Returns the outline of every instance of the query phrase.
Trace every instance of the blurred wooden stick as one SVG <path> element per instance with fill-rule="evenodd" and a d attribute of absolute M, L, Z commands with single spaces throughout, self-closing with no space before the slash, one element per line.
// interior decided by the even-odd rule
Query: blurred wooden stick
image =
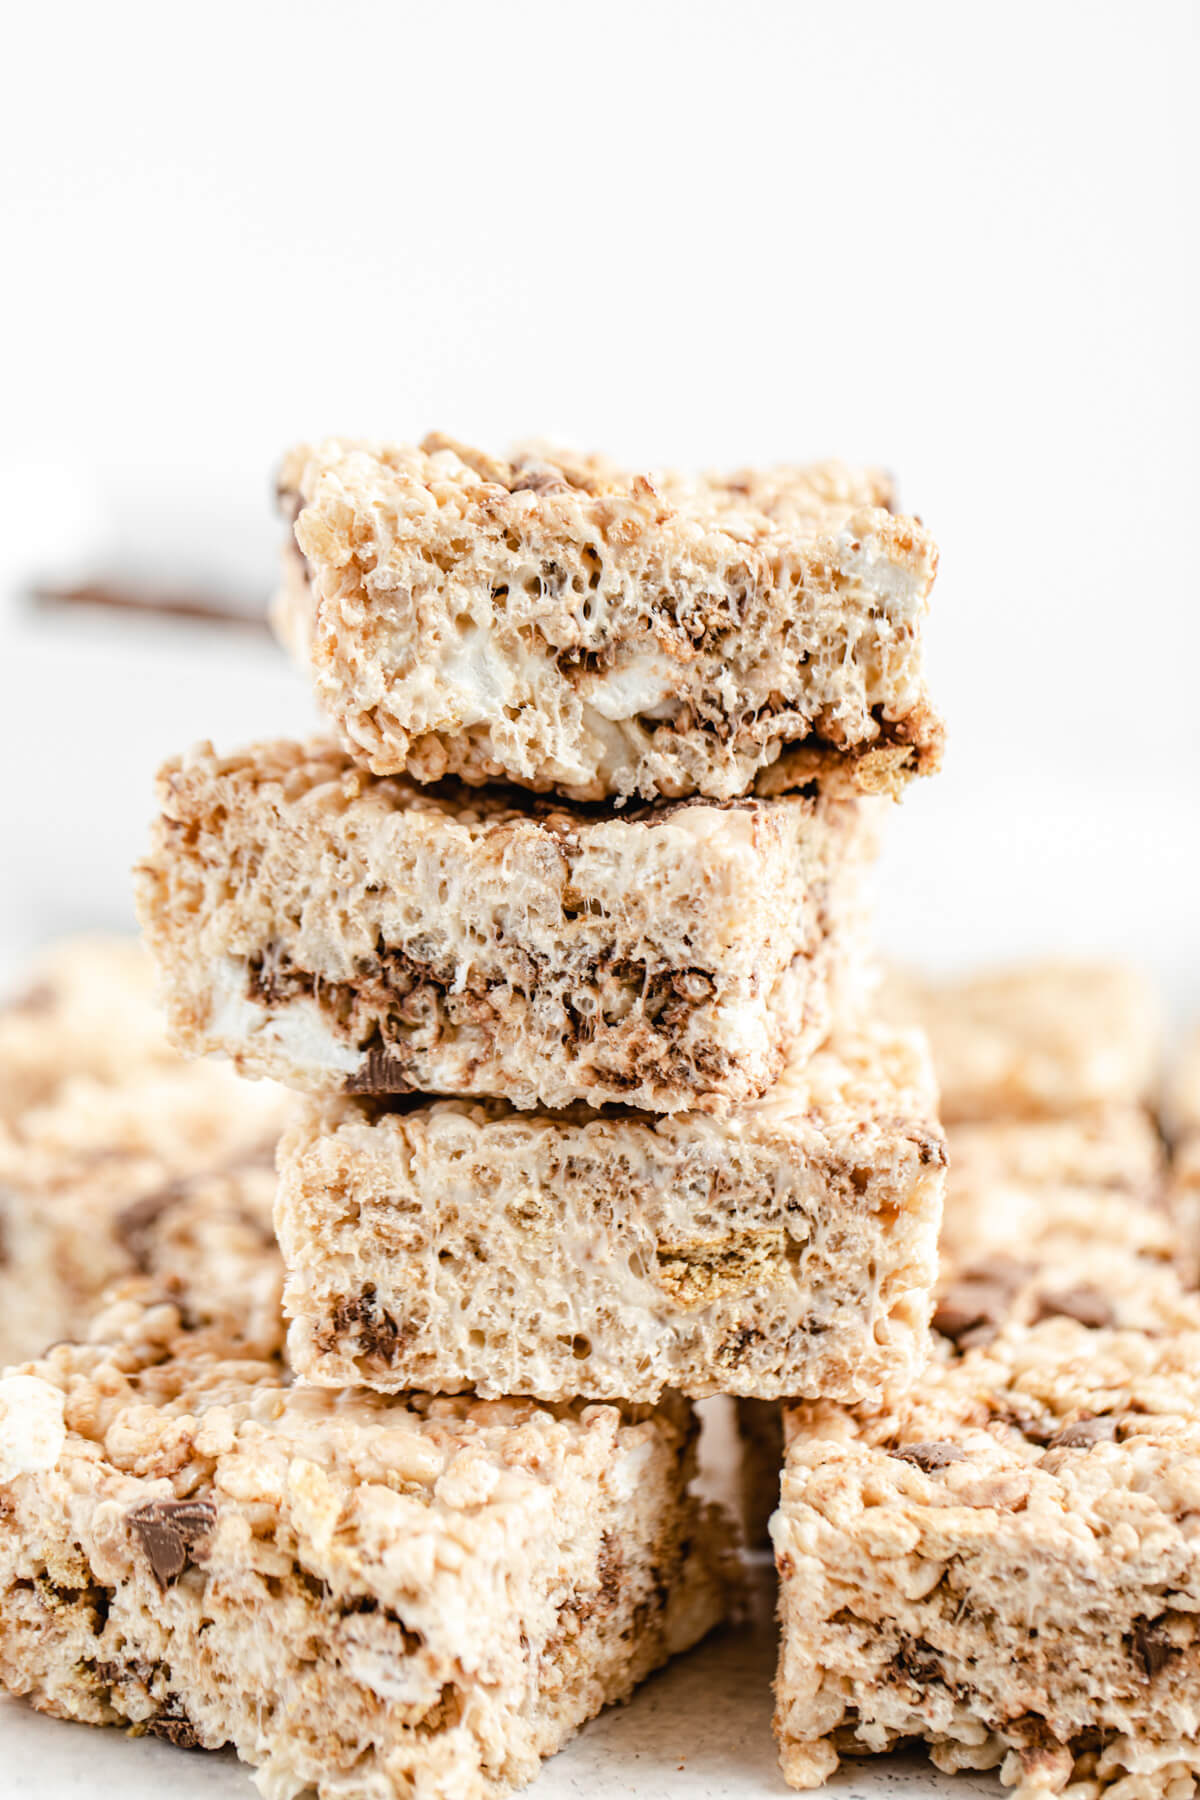
<path fill-rule="evenodd" d="M 148 588 L 143 589 L 100 580 L 71 586 L 39 585 L 30 590 L 30 598 L 36 609 L 47 610 L 68 607 L 90 607 L 149 617 L 195 621 L 222 627 L 264 633 L 269 630 L 266 607 L 245 608 L 222 596 Z"/>

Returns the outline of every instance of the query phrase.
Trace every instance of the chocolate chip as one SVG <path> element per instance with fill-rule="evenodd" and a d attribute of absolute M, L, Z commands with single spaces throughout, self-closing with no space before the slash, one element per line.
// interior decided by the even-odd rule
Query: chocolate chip
<path fill-rule="evenodd" d="M 1057 1428 L 1057 1423 L 1051 1415 L 1044 1413 L 1036 1414 L 1017 1404 L 1010 1401 L 994 1408 L 993 1417 L 1015 1428 L 1029 1441 L 1045 1448 L 1054 1436 Z"/>
<path fill-rule="evenodd" d="M 1008 1313 L 1009 1296 L 1006 1291 L 994 1285 L 962 1283 L 948 1288 L 939 1299 L 932 1319 L 933 1329 L 962 1348 L 969 1348 L 994 1336 Z"/>
<path fill-rule="evenodd" d="M 931 1681 L 943 1679 L 944 1670 L 940 1657 L 924 1639 L 903 1637 L 900 1642 L 893 1659 L 894 1668 L 902 1678 L 920 1688 L 927 1686 Z"/>
<path fill-rule="evenodd" d="M 216 1521 L 216 1508 L 210 1501 L 184 1500 L 149 1501 L 129 1515 L 129 1523 L 141 1542 L 159 1586 L 163 1589 L 183 1572 L 193 1555 L 196 1544 L 210 1533 Z"/>
<path fill-rule="evenodd" d="M 1007 1317 L 1014 1297 L 1031 1273 L 1029 1266 L 1007 1257 L 999 1256 L 966 1267 L 942 1291 L 933 1316 L 932 1327 L 962 1350 L 978 1347 L 992 1340 Z"/>
<path fill-rule="evenodd" d="M 927 1132 L 909 1132 L 909 1139 L 917 1149 L 921 1166 L 945 1167 L 948 1161 L 948 1156 L 944 1140 Z"/>
<path fill-rule="evenodd" d="M 393 1364 L 416 1336 L 416 1326 L 408 1320 L 402 1324 L 378 1301 L 375 1283 L 367 1283 L 360 1293 L 340 1299 L 332 1311 L 330 1323 L 332 1338 L 328 1348 L 336 1348 L 340 1339 L 350 1337 L 356 1341 L 355 1356 L 382 1369 Z"/>
<path fill-rule="evenodd" d="M 1067 1317 L 1090 1329 L 1101 1329 L 1115 1324 L 1115 1313 L 1105 1297 L 1093 1289 L 1079 1287 L 1054 1293 L 1046 1293 L 1039 1296 L 1034 1322 L 1058 1316 Z"/>
<path fill-rule="evenodd" d="M 1102 1442 L 1115 1441 L 1119 1421 L 1109 1415 L 1082 1418 L 1062 1428 L 1049 1441 L 1049 1448 L 1087 1448 Z"/>
<path fill-rule="evenodd" d="M 345 1092 L 352 1094 L 405 1093 L 411 1091 L 412 1084 L 403 1064 L 379 1045 L 371 1048 L 360 1068 L 346 1079 Z"/>
<path fill-rule="evenodd" d="M 888 1454 L 894 1458 L 912 1463 L 927 1473 L 935 1472 L 965 1458 L 965 1451 L 949 1441 L 925 1441 L 889 1450 Z"/>
<path fill-rule="evenodd" d="M 1018 1750 L 1023 1776 L 1034 1777 L 1040 1769 L 1055 1768 L 1064 1747 L 1043 1718 L 1031 1712 L 1007 1722 L 1003 1728 Z M 1039 1790 L 1043 1784 L 1037 1782 Z"/>
<path fill-rule="evenodd" d="M 125 1207 L 117 1215 L 113 1224 L 114 1236 L 129 1256 L 136 1271 L 144 1274 L 150 1272 L 153 1229 L 165 1214 L 186 1197 L 194 1184 L 182 1178 L 158 1189 Z"/>
<path fill-rule="evenodd" d="M 1159 1625 L 1145 1620 L 1138 1620 L 1130 1632 L 1131 1655 L 1148 1679 L 1153 1679 L 1178 1652 L 1178 1648 L 1167 1637 Z"/>
<path fill-rule="evenodd" d="M 193 1723 L 184 1711 L 177 1696 L 171 1695 L 160 1712 L 146 1722 L 145 1729 L 147 1733 L 166 1740 L 176 1747 L 191 1750 L 200 1749 L 204 1747 Z"/>
<path fill-rule="evenodd" d="M 950 1287 L 939 1299 L 932 1318 L 932 1325 L 934 1330 L 957 1345 L 965 1338 L 989 1327 L 997 1330 L 999 1321 L 990 1311 L 979 1294 Z"/>

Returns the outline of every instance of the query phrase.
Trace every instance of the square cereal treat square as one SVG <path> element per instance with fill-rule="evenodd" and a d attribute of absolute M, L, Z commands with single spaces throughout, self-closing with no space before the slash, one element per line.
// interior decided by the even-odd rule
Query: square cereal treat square
<path fill-rule="evenodd" d="M 1200 1559 L 1194 1525 L 1200 1494 L 1200 1311 L 1194 1302 L 1189 1330 L 1096 1328 L 1059 1313 L 1035 1325 L 1011 1324 L 964 1354 L 941 1356 L 911 1393 L 887 1409 L 849 1411 L 818 1402 L 789 1409 L 781 1504 L 771 1524 L 781 1583 L 782 1650 L 776 1687 L 776 1725 L 785 1777 L 796 1787 L 819 1786 L 843 1756 L 877 1752 L 917 1739 L 942 1770 L 995 1768 L 1023 1800 L 1061 1792 L 1170 1798 L 1188 1792 L 1200 1768 Z"/>
<path fill-rule="evenodd" d="M 952 1181 L 947 1206 L 947 1251 L 934 1314 L 935 1357 L 917 1385 L 881 1406 L 841 1407 L 822 1400 L 784 1408 L 785 1456 L 781 1499 L 771 1527 L 781 1579 L 782 1650 L 777 1685 L 777 1726 L 785 1775 L 796 1787 L 818 1786 L 841 1757 L 923 1740 L 940 1769 L 993 1768 L 1025 1799 L 1061 1792 L 1172 1797 L 1187 1791 L 1200 1766 L 1200 1559 L 1193 1522 L 1200 1495 L 1200 1309 L 1169 1212 L 1123 1189 L 1030 1184 L 1026 1206 L 1013 1207 L 1014 1184 L 977 1171 Z"/>
<path fill-rule="evenodd" d="M 0 1679 L 11 1692 L 62 1718 L 129 1727 L 187 1746 L 233 1746 L 275 1796 L 313 1790 L 324 1800 L 369 1793 L 376 1800 L 491 1800 L 525 1783 L 585 1720 L 704 1633 L 722 1616 L 723 1581 L 708 1522 L 689 1494 L 693 1429 L 684 1403 L 647 1410 L 326 1393 L 292 1384 L 285 1365 L 216 1326 L 191 1326 L 175 1306 L 114 1302 L 88 1345 L 62 1346 L 0 1382 Z"/>
<path fill-rule="evenodd" d="M 892 786 L 939 763 L 942 729 L 925 693 L 921 633 L 938 556 L 918 521 L 892 515 L 887 478 L 830 464 L 704 477 L 630 474 L 603 460 L 547 450 L 498 459 L 437 436 L 418 449 L 335 440 L 288 455 L 280 476 L 281 503 L 295 530 L 276 613 L 279 632 L 311 671 L 318 700 L 354 755 L 375 773 L 511 781 L 588 800 L 612 796 L 740 796 L 791 744 L 815 744 L 863 765 L 866 784 Z"/>

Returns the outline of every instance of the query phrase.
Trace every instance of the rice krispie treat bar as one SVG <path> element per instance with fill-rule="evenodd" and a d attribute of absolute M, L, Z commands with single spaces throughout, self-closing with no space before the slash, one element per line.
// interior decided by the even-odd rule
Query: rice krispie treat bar
<path fill-rule="evenodd" d="M 138 912 L 162 974 L 174 1040 L 186 1051 L 224 1050 L 244 1074 L 266 1074 L 315 1093 L 433 1092 L 499 1095 L 522 1107 L 621 1102 L 657 1110 L 728 1108 L 762 1094 L 780 1072 L 787 1050 L 800 1055 L 826 1036 L 833 1011 L 852 1008 L 865 959 L 863 870 L 874 849 L 877 804 L 816 784 L 783 800 L 676 804 L 620 815 L 450 784 L 431 790 L 362 773 L 341 750 L 319 743 L 269 743 L 223 758 L 206 746 L 163 770 L 152 853 L 137 875 Z"/>
<path fill-rule="evenodd" d="M 273 1153 L 291 1098 L 272 1084 L 247 1085 L 218 1065 L 187 1065 L 170 1049 L 151 1002 L 148 958 L 133 944 L 117 939 L 74 942 L 47 953 L 25 993 L 38 999 L 0 1015 L 0 1091 L 7 1099 L 0 1130 L 0 1365 L 38 1354 L 50 1341 L 82 1332 L 108 1283 L 136 1273 L 149 1274 L 168 1286 L 186 1273 L 215 1297 L 233 1281 L 231 1260 L 272 1240 Z M 278 1261 L 271 1297 L 277 1299 Z"/>
<path fill-rule="evenodd" d="M 1194 1526 L 1200 1492 L 1200 1311 L 1191 1330 L 1167 1333 L 1102 1328 L 1059 1314 L 1033 1326 L 1011 1325 L 982 1346 L 939 1358 L 913 1391 L 886 1411 L 848 1411 L 827 1403 L 804 1404 L 788 1412 L 789 1447 L 773 1534 L 781 1581 L 782 1653 L 777 1684 L 777 1727 L 785 1776 L 797 1788 L 820 1785 L 843 1755 L 882 1751 L 913 1738 L 924 1741 L 940 1769 L 995 1768 L 1023 1800 L 1064 1791 L 1094 1797 L 1109 1788 L 1140 1800 L 1187 1794 L 1200 1767 L 1200 1558 Z"/>
<path fill-rule="evenodd" d="M 1140 1800 L 1183 1793 L 1200 1765 L 1200 1561 L 1193 1524 L 1200 1488 L 1200 1312 L 1169 1213 L 1133 1188 L 1078 1188 L 957 1168 L 951 1130 L 951 1175 L 934 1330 L 935 1360 L 913 1388 L 884 1406 L 847 1408 L 819 1402 L 784 1409 L 788 1447 L 779 1509 L 771 1526 L 781 1578 L 782 1653 L 777 1688 L 777 1724 L 785 1776 L 797 1787 L 820 1785 L 842 1755 L 878 1751 L 916 1737 L 943 1769 L 1000 1767 L 1002 1779 L 1031 1800 L 1073 1784 L 1091 1800 L 1111 1785 Z"/>
<path fill-rule="evenodd" d="M 1077 1120 L 1041 1120 L 951 1127 L 947 1134 L 949 1165 L 945 1209 L 939 1245 L 941 1272 L 934 1326 L 953 1337 L 979 1342 L 1012 1318 L 1033 1322 L 1058 1310 L 1073 1311 L 1091 1323 L 1122 1323 L 1160 1330 L 1187 1326 L 1194 1316 L 1193 1267 L 1176 1218 L 1159 1203 L 1165 1178 L 1159 1142 L 1147 1115 L 1135 1109 L 1112 1108 Z M 743 1520 L 748 1544 L 765 1544 L 768 1521 L 778 1503 L 782 1431 L 779 1406 L 747 1399 L 738 1402 Z"/>
<path fill-rule="evenodd" d="M 865 1029 L 791 1065 L 768 1097 L 720 1122 L 701 1114 L 522 1115 L 499 1103 L 428 1102 L 405 1109 L 347 1099 L 310 1107 L 281 1140 L 277 1226 L 288 1272 L 285 1300 L 293 1362 L 302 1376 L 321 1383 L 457 1391 L 655 1400 L 666 1387 L 687 1393 L 876 1395 L 911 1378 L 924 1361 L 944 1175 L 944 1152 L 924 1046 L 916 1036 Z"/>
<path fill-rule="evenodd" d="M 1133 970 L 1118 964 L 1059 961 L 1026 965 L 937 981 L 894 973 L 885 984 L 881 1004 L 886 1015 L 899 1023 L 918 1024 L 927 1032 L 939 1078 L 943 1122 L 1067 1115 L 1107 1105 L 1149 1105 L 1154 1098 L 1160 1047 L 1160 1024 L 1156 998 L 1149 984 Z"/>
<path fill-rule="evenodd" d="M 589 801 L 615 795 L 737 797 L 792 744 L 808 741 L 863 763 L 864 785 L 896 788 L 908 775 L 937 768 L 943 730 L 926 694 L 920 635 L 937 564 L 936 547 L 915 519 L 892 516 L 887 479 L 830 465 L 713 477 L 631 474 L 603 461 L 554 451 L 517 453 L 508 462 L 436 436 L 417 449 L 334 440 L 287 456 L 279 489 L 300 555 L 289 554 L 276 619 L 281 634 L 312 672 L 318 700 L 356 758 L 377 774 L 512 781 Z"/>
<path fill-rule="evenodd" d="M 182 1746 L 233 1746 L 273 1796 L 315 1790 L 322 1800 L 488 1800 L 516 1789 L 588 1718 L 719 1621 L 725 1600 L 706 1518 L 688 1493 L 693 1435 L 686 1405 L 645 1412 L 582 1404 L 553 1410 L 527 1402 L 331 1394 L 291 1385 L 284 1367 L 210 1325 L 190 1330 L 175 1306 L 116 1302 L 88 1345 L 61 1346 L 0 1384 L 0 1682 L 55 1716 L 156 1734 Z"/>

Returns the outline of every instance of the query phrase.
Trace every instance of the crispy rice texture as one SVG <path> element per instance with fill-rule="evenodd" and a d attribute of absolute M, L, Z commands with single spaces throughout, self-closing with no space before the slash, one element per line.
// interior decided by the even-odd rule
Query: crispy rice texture
<path fill-rule="evenodd" d="M 162 771 L 152 852 L 137 874 L 138 913 L 159 966 L 175 1043 L 188 1052 L 225 1051 L 244 1074 L 273 1076 L 308 1092 L 430 1092 L 501 1095 L 522 1108 L 620 1102 L 657 1110 L 726 1110 L 766 1092 L 786 1061 L 818 1045 L 836 1013 L 852 1015 L 867 984 L 865 869 L 874 856 L 879 805 L 819 780 L 785 799 L 661 805 L 622 815 L 453 783 L 432 789 L 364 774 L 337 747 L 276 742 L 220 758 L 207 745 Z"/>
<path fill-rule="evenodd" d="M 952 1186 L 976 1188 L 985 1182 L 1020 1190 L 1052 1184 L 1116 1190 L 1150 1199 L 1160 1190 L 1164 1172 L 1163 1143 L 1150 1114 L 1140 1106 L 1114 1104 L 1056 1118 L 981 1121 L 951 1125 Z"/>
<path fill-rule="evenodd" d="M 885 1414 L 854 1414 L 820 1403 L 792 1412 L 781 1505 L 772 1527 L 782 1584 L 783 1651 L 777 1685 L 777 1723 L 785 1775 L 795 1787 L 818 1785 L 836 1766 L 841 1752 L 881 1751 L 915 1736 L 943 1769 L 996 1767 L 1022 1797 L 1059 1792 L 1074 1780 L 1088 1796 L 1115 1785 L 1123 1796 L 1174 1796 L 1200 1768 L 1200 1652 L 1196 1630 L 1200 1574 L 1192 1521 L 1200 1504 L 1200 1312 L 1190 1330 L 1168 1336 L 1090 1328 L 1061 1314 L 1033 1326 L 1010 1326 L 985 1347 L 938 1361 L 909 1398 Z"/>
<path fill-rule="evenodd" d="M 1180 1222 L 1161 1204 L 1166 1176 L 1160 1141 L 1147 1115 L 1141 1109 L 1112 1107 L 1070 1119 L 1007 1120 L 950 1127 L 947 1136 L 949 1171 L 940 1247 L 941 1278 L 936 1319 L 944 1331 L 953 1326 L 968 1340 L 992 1334 L 1008 1318 L 1036 1321 L 1048 1307 L 1073 1305 L 1088 1319 L 1168 1329 L 1191 1323 L 1193 1261 Z M 738 1403 L 737 1417 L 743 1448 L 741 1468 L 742 1510 L 747 1543 L 766 1544 L 769 1518 L 778 1504 L 782 1435 L 779 1407 L 748 1399 Z M 1181 1191 L 1176 1210 L 1190 1217 Z"/>
<path fill-rule="evenodd" d="M 1157 999 L 1148 981 L 1122 964 L 1056 960 L 935 981 L 894 970 L 885 984 L 880 1001 L 885 1015 L 901 1023 L 919 1024 L 928 1034 L 941 1085 L 943 1122 L 1066 1116 L 1111 1105 L 1147 1106 L 1155 1099 L 1161 1046 L 1161 1024 Z"/>
<path fill-rule="evenodd" d="M 410 773 L 422 782 L 456 774 L 473 783 L 501 779 L 578 798 L 743 795 L 791 744 L 816 743 L 848 759 L 886 755 L 889 785 L 939 766 L 943 730 L 925 689 L 920 635 L 938 560 L 935 545 L 916 520 L 892 515 L 887 478 L 830 464 L 716 476 L 631 475 L 600 459 L 549 450 L 519 451 L 507 462 L 435 435 L 419 449 L 337 440 L 291 452 L 280 470 L 280 498 L 292 531 L 276 613 L 279 634 L 311 672 L 318 700 L 353 755 L 376 774 Z"/>
<path fill-rule="evenodd" d="M 550 1409 L 528 1402 L 332 1394 L 290 1385 L 285 1366 L 217 1326 L 187 1327 L 177 1306 L 115 1301 L 86 1345 L 62 1346 L 0 1383 L 0 1681 L 56 1716 L 129 1728 L 188 1746 L 233 1745 L 273 1800 L 315 1789 L 321 1800 L 484 1800 L 522 1786 L 583 1721 L 713 1626 L 723 1610 L 723 1584 L 707 1521 L 688 1494 L 694 1433 L 684 1404 L 638 1412 L 597 1405 Z"/>
<path fill-rule="evenodd" d="M 387 1392 L 410 1388 L 655 1399 L 668 1387 L 688 1393 L 874 1395 L 911 1380 L 924 1363 L 946 1160 L 924 1045 L 914 1036 L 866 1030 L 790 1067 L 768 1098 L 722 1122 L 700 1115 L 521 1115 L 509 1108 L 443 1100 L 394 1111 L 368 1101 L 341 1100 L 307 1109 L 281 1143 L 277 1226 L 289 1273 L 286 1294 L 293 1362 L 304 1377 L 327 1384 L 364 1383 Z"/>
<path fill-rule="evenodd" d="M 819 1786 L 845 1754 L 875 1753 L 912 1739 L 925 1742 L 940 1769 L 993 1768 L 1025 1799 L 1062 1792 L 1127 1800 L 1176 1800 L 1200 1771 L 1200 1566 L 1193 1523 L 1200 1499 L 1200 1304 L 1173 1214 L 1141 1180 L 1086 1187 L 1063 1179 L 1097 1163 L 1095 1120 L 1088 1119 L 1073 1150 L 1060 1127 L 1048 1139 L 1054 1154 L 1038 1158 L 1035 1127 L 971 1127 L 972 1154 L 959 1164 L 954 1130 L 931 1367 L 909 1391 L 883 1406 L 842 1407 L 824 1400 L 785 1408 L 786 1455 L 780 1504 L 771 1527 L 781 1579 L 782 1642 L 776 1724 L 785 1776 L 795 1787 Z M 1129 1157 L 1116 1141 L 1110 1169 Z"/>
<path fill-rule="evenodd" d="M 209 1308 L 242 1294 L 242 1257 L 270 1250 L 270 1274 L 254 1271 L 250 1283 L 260 1309 L 278 1308 L 281 1270 L 273 1240 L 274 1146 L 290 1107 L 289 1096 L 272 1084 L 246 1085 L 219 1066 L 188 1065 L 170 1048 L 152 999 L 149 960 L 132 941 L 99 938 L 66 942 L 45 954 L 0 1020 L 0 1364 L 24 1360 L 53 1340 L 82 1333 L 107 1284 L 137 1274 L 153 1276 L 165 1292 L 185 1278 L 199 1287 Z"/>

